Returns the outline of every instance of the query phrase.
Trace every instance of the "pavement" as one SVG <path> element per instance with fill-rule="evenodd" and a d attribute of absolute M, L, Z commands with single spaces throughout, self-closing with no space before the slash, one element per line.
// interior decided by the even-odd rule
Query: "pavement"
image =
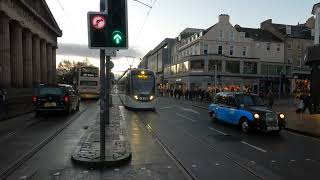
<path fill-rule="evenodd" d="M 277 112 L 282 112 L 286 115 L 286 119 L 287 123 L 286 128 L 287 130 L 291 131 L 304 135 L 320 138 L 320 114 L 316 114 L 310 115 L 308 110 L 303 114 L 298 114 L 296 113 L 297 103 L 299 103 L 295 100 L 289 99 L 283 99 L 279 100 L 275 100 L 275 103 L 273 107 L 273 110 Z M 190 104 L 191 104 L 196 107 L 202 108 L 207 110 L 209 105 L 210 105 L 210 102 L 197 100 L 192 100 L 194 101 L 185 101 Z M 180 100 L 176 99 L 178 101 L 182 101 L 184 100 Z"/>
<path fill-rule="evenodd" d="M 113 106 L 110 110 L 110 123 L 104 127 L 106 132 L 105 139 L 106 139 L 105 144 L 106 151 L 104 160 L 100 158 L 100 112 L 93 116 L 94 120 L 93 124 L 91 124 L 87 132 L 81 139 L 74 152 L 72 156 L 72 160 L 78 163 L 83 164 L 90 166 L 105 166 L 118 165 L 127 162 L 131 159 L 132 154 L 130 144 L 128 138 L 126 124 L 123 118 L 120 114 L 119 106 Z"/>

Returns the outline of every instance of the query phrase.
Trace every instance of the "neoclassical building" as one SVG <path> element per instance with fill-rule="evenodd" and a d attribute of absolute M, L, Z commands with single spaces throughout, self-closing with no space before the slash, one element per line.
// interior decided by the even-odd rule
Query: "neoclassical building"
<path fill-rule="evenodd" d="M 0 3 L 0 87 L 9 88 L 30 88 L 40 83 L 54 83 L 56 75 L 56 60 L 57 38 L 62 36 L 62 32 L 54 18 L 45 0 L 1 0 Z"/>

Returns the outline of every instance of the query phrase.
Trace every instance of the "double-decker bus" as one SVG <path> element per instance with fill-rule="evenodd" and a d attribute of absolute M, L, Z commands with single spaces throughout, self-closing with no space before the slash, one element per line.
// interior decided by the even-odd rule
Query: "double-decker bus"
<path fill-rule="evenodd" d="M 118 92 L 121 99 L 125 107 L 133 109 L 147 109 L 154 110 L 155 108 L 155 102 L 156 98 L 155 93 L 155 75 L 153 71 L 142 69 L 129 69 L 119 78 L 118 85 Z"/>
<path fill-rule="evenodd" d="M 99 72 L 99 68 L 97 67 L 90 66 L 88 67 L 80 67 L 78 68 L 74 77 L 74 82 L 75 86 L 78 91 L 80 95 L 81 99 L 99 99 L 100 95 L 100 85 Z"/>

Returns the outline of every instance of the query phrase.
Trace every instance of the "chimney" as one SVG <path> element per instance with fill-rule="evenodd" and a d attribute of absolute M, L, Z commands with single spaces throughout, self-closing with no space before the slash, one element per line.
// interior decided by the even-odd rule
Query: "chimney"
<path fill-rule="evenodd" d="M 287 35 L 291 35 L 292 32 L 290 31 L 292 30 L 291 26 L 287 25 L 286 28 L 286 33 Z"/>
<path fill-rule="evenodd" d="M 219 15 L 219 22 L 224 23 L 229 23 L 230 17 L 230 16 L 226 14 L 223 14 Z"/>
<path fill-rule="evenodd" d="M 307 20 L 305 25 L 309 28 L 312 29 L 316 28 L 315 27 L 315 19 L 313 16 L 311 17 Z"/>

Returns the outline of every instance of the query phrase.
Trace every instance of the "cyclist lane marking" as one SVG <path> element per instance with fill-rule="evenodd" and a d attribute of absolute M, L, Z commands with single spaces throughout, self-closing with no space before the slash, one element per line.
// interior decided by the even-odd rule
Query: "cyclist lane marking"
<path fill-rule="evenodd" d="M 209 130 L 217 132 L 225 136 L 228 136 L 229 134 L 223 132 L 218 130 L 211 127 L 208 127 Z"/>

